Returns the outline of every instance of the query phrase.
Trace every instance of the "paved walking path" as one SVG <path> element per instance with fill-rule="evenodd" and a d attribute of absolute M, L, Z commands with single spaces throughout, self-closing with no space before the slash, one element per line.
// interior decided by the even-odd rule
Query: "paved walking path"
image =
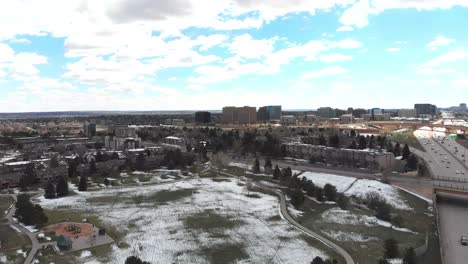
<path fill-rule="evenodd" d="M 32 232 L 14 220 L 13 216 L 16 208 L 15 205 L 17 199 L 16 195 L 9 195 L 14 199 L 15 203 L 10 208 L 6 216 L 9 225 L 13 226 L 29 237 L 31 241 L 32 247 L 24 262 L 24 264 L 31 264 L 38 250 L 44 247 L 51 245 L 53 246 L 56 245 L 56 242 L 50 242 L 40 243 L 37 238 L 35 233 Z"/>

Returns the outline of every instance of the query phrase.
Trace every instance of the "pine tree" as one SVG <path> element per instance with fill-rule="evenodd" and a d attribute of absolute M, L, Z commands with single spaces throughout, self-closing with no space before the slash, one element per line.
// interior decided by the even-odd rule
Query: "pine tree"
<path fill-rule="evenodd" d="M 402 159 L 405 160 L 409 157 L 411 153 L 409 148 L 408 144 L 405 144 L 403 149 L 402 152 Z"/>
<path fill-rule="evenodd" d="M 389 141 L 388 140 L 386 151 L 392 153 L 394 153 L 394 149 L 393 144 Z"/>
<path fill-rule="evenodd" d="M 316 187 L 315 190 L 315 197 L 317 201 L 322 202 L 324 201 L 323 193 L 323 189 L 319 187 Z"/>
<path fill-rule="evenodd" d="M 144 153 L 140 153 L 140 155 L 139 153 L 136 159 L 136 163 L 135 165 L 137 170 L 142 171 L 145 169 L 145 164 L 146 160 L 144 155 L 142 154 Z"/>
<path fill-rule="evenodd" d="M 118 153 L 114 151 L 112 154 L 111 159 L 114 160 L 118 160 L 119 158 L 119 157 Z"/>
<path fill-rule="evenodd" d="M 327 183 L 324 187 L 324 194 L 327 200 L 330 201 L 336 201 L 337 191 L 336 187 L 332 185 Z"/>
<path fill-rule="evenodd" d="M 349 198 L 343 194 L 341 192 L 338 196 L 337 201 L 338 206 L 343 210 L 346 210 L 349 204 Z"/>
<path fill-rule="evenodd" d="M 367 142 L 365 137 L 363 136 L 359 136 L 358 150 L 359 149 L 365 149 L 367 146 Z"/>
<path fill-rule="evenodd" d="M 272 167 L 272 163 L 270 159 L 266 159 L 265 162 L 264 166 L 264 170 L 266 174 L 271 174 Z"/>
<path fill-rule="evenodd" d="M 56 197 L 56 192 L 54 184 L 50 181 L 46 184 L 44 196 L 47 199 L 51 199 Z"/>
<path fill-rule="evenodd" d="M 87 181 L 86 177 L 83 176 L 81 177 L 80 178 L 78 190 L 81 191 L 87 191 Z"/>
<path fill-rule="evenodd" d="M 394 151 L 393 152 L 395 156 L 396 157 L 401 156 L 401 153 L 400 144 L 397 142 L 394 147 Z"/>
<path fill-rule="evenodd" d="M 282 175 L 282 174 L 278 166 L 279 165 L 276 165 L 273 173 L 273 178 L 274 180 L 278 180 Z"/>
<path fill-rule="evenodd" d="M 259 159 L 255 159 L 255 161 L 254 165 L 252 169 L 254 173 L 259 173 L 260 171 L 260 164 L 258 160 Z"/>
<path fill-rule="evenodd" d="M 27 186 L 26 181 L 24 177 L 25 176 L 21 177 L 19 181 L 18 186 L 20 190 L 21 191 L 23 192 L 27 190 Z"/>
<path fill-rule="evenodd" d="M 311 263 L 312 264 L 324 264 L 324 260 L 320 257 L 318 256 L 316 257 L 315 257 Z"/>
<path fill-rule="evenodd" d="M 68 188 L 68 184 L 64 177 L 60 177 L 58 180 L 56 187 L 56 193 L 58 197 L 62 197 L 68 195 L 69 191 Z"/>
<path fill-rule="evenodd" d="M 55 156 L 54 155 L 51 159 L 50 164 L 51 168 L 55 168 L 59 167 L 59 162 L 57 157 Z"/>

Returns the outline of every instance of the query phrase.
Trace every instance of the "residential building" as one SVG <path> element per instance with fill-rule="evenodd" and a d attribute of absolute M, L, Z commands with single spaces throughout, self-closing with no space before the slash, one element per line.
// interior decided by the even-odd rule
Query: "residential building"
<path fill-rule="evenodd" d="M 224 107 L 223 110 L 222 117 L 223 123 L 228 124 L 253 124 L 257 122 L 257 115 L 256 108 L 247 106 L 241 107 L 233 107 L 229 106 L 231 107 Z"/>
<path fill-rule="evenodd" d="M 94 123 L 87 123 L 83 125 L 83 131 L 84 135 L 88 137 L 92 137 L 96 135 L 96 124 Z"/>
<path fill-rule="evenodd" d="M 349 124 L 353 123 L 353 119 L 354 119 L 352 114 L 343 114 L 345 115 L 341 115 L 340 119 L 340 123 L 343 124 Z"/>
<path fill-rule="evenodd" d="M 141 147 L 141 140 L 136 133 L 136 128 L 122 125 L 117 125 L 113 126 L 114 136 L 105 136 L 104 141 L 105 147 L 110 150 L 123 150 L 139 148 Z"/>
<path fill-rule="evenodd" d="M 334 118 L 335 116 L 335 110 L 333 108 L 329 107 L 322 107 L 317 110 L 317 112 L 318 116 L 322 118 Z"/>
<path fill-rule="evenodd" d="M 387 152 L 382 152 L 370 150 L 345 149 L 298 143 L 285 143 L 287 156 L 311 160 L 318 162 L 335 165 L 338 165 L 351 168 L 366 168 L 375 171 L 386 171 L 393 170 L 395 161 L 393 153 Z"/>
<path fill-rule="evenodd" d="M 427 115 L 436 116 L 437 114 L 437 108 L 435 105 L 429 104 L 415 104 L 415 108 L 417 115 L 417 117 L 420 117 L 420 115 Z"/>
<path fill-rule="evenodd" d="M 202 124 L 206 124 L 211 122 L 211 113 L 206 111 L 199 111 L 195 113 L 195 123 Z"/>
<path fill-rule="evenodd" d="M 401 109 L 398 111 L 398 115 L 399 117 L 410 118 L 416 118 L 417 116 L 416 110 L 414 109 Z"/>

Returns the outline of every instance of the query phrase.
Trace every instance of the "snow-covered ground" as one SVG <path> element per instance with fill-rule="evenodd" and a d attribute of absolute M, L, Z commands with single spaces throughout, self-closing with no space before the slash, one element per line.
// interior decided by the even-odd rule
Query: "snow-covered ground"
<path fill-rule="evenodd" d="M 338 192 L 344 192 L 348 196 L 354 196 L 362 198 L 365 198 L 367 193 L 372 192 L 376 192 L 386 199 L 387 202 L 392 206 L 398 209 L 407 210 L 411 210 L 406 201 L 401 197 L 399 189 L 390 185 L 375 180 L 359 179 L 355 178 L 322 173 L 310 172 L 305 172 L 298 177 L 303 178 L 304 177 L 312 181 L 315 185 L 323 188 L 327 183 L 335 186 Z"/>
<path fill-rule="evenodd" d="M 409 229 L 403 228 L 393 227 L 391 223 L 378 219 L 374 216 L 360 215 L 354 214 L 351 212 L 346 210 L 342 210 L 338 208 L 332 208 L 322 213 L 322 221 L 326 223 L 334 223 L 344 225 L 360 225 L 367 226 L 371 227 L 380 226 L 391 228 L 398 231 L 404 232 L 415 233 Z"/>
<path fill-rule="evenodd" d="M 97 215 L 107 225 L 111 225 L 127 234 L 121 239 L 129 244 L 128 248 L 121 249 L 114 245 L 109 257 L 104 259 L 93 259 L 92 263 L 123 263 L 128 256 L 136 254 L 144 260 L 161 263 L 207 263 L 206 257 L 202 254 L 207 250 L 218 248 L 228 245 L 238 246 L 249 257 L 241 261 L 247 263 L 267 263 L 273 258 L 272 263 L 309 263 L 316 256 L 328 257 L 324 252 L 312 247 L 302 239 L 303 234 L 278 217 L 278 197 L 257 193 L 259 198 L 247 197 L 245 188 L 241 182 L 234 180 L 216 182 L 209 179 L 193 179 L 173 184 L 112 188 L 90 192 L 82 192 L 72 196 L 50 200 L 38 198 L 41 205 L 48 209 L 69 209 Z M 189 217 L 199 217 L 213 214 L 222 219 L 222 222 L 237 223 L 226 227 L 195 228 L 187 226 Z M 132 203 L 132 198 L 136 195 L 157 199 L 159 192 L 169 190 L 190 193 L 160 204 L 155 200 L 145 199 L 139 204 Z M 116 197 L 107 203 L 95 201 L 100 198 Z M 89 256 L 81 256 L 76 261 L 81 264 Z"/>
<path fill-rule="evenodd" d="M 323 233 L 329 237 L 333 238 L 334 240 L 341 241 L 345 241 L 356 242 L 361 243 L 366 242 L 379 240 L 379 238 L 373 237 L 367 237 L 357 233 L 351 232 L 347 232 L 331 230 L 322 230 L 322 234 Z"/>
<path fill-rule="evenodd" d="M 253 166 L 252 165 L 248 165 L 243 163 L 234 162 L 230 162 L 229 161 L 228 166 L 234 167 L 238 167 L 239 168 L 251 170 Z"/>
<path fill-rule="evenodd" d="M 346 190 L 356 179 L 357 178 L 341 176 L 330 174 L 311 172 L 306 171 L 298 177 L 301 179 L 304 177 L 312 181 L 315 185 L 320 187 L 323 188 L 327 183 L 330 184 L 334 185 L 337 189 L 338 192 L 342 192 Z"/>

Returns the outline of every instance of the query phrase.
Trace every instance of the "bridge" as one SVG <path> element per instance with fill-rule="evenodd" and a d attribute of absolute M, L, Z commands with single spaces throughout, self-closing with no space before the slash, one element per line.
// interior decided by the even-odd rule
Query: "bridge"
<path fill-rule="evenodd" d="M 438 176 L 433 178 L 433 189 L 435 194 L 440 193 L 444 193 L 460 195 L 464 195 L 468 196 L 468 178 Z"/>
<path fill-rule="evenodd" d="M 395 129 L 410 128 L 414 129 L 414 130 L 418 129 L 422 127 L 439 128 L 444 128 L 450 133 L 456 133 L 457 131 L 461 131 L 466 134 L 467 130 L 468 132 L 468 127 L 464 126 L 448 125 L 441 124 L 425 123 L 417 122 L 395 121 L 372 121 L 365 123 L 368 125 L 378 126 L 383 128 L 386 127 L 394 127 Z"/>

